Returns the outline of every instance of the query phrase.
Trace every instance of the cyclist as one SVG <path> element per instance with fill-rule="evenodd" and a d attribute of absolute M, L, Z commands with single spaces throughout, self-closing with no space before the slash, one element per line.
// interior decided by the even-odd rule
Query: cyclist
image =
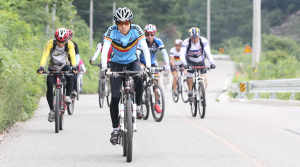
<path fill-rule="evenodd" d="M 174 43 L 176 45 L 170 51 L 170 59 L 171 69 L 173 77 L 173 85 L 174 95 L 177 96 L 178 96 L 177 86 L 177 82 L 178 74 L 176 69 L 177 65 L 178 67 L 182 67 L 183 65 L 182 61 L 180 59 L 180 51 L 182 43 L 182 40 L 180 39 L 176 39 Z M 184 70 L 184 74 L 186 75 L 186 70 Z"/>
<path fill-rule="evenodd" d="M 78 70 L 79 72 L 83 71 L 85 73 L 87 73 L 84 63 L 82 59 L 80 59 L 79 62 L 78 66 Z M 82 88 L 83 80 L 82 79 L 83 75 L 84 74 L 80 73 L 78 74 L 78 78 L 80 79 L 80 92 L 82 93 L 83 92 Z"/>
<path fill-rule="evenodd" d="M 140 26 L 133 24 L 132 23 L 133 14 L 128 8 L 124 7 L 125 8 L 118 8 L 114 14 L 114 18 L 116 25 L 110 27 L 105 34 L 103 48 L 101 57 L 102 61 L 102 72 L 107 71 L 107 55 L 110 47 L 112 44 L 113 48 L 114 55 L 111 61 L 111 70 L 116 72 L 121 71 L 125 68 L 131 71 L 140 71 L 141 69 L 140 61 L 137 58 L 135 54 L 136 48 L 136 44 L 140 42 L 141 47 L 145 55 L 146 63 L 146 67 L 148 71 L 151 66 L 150 61 L 150 53 L 146 43 L 145 36 Z M 110 108 L 110 112 L 112 121 L 113 129 L 110 140 L 112 144 L 116 144 L 118 141 L 118 129 L 119 131 L 118 123 L 119 110 L 120 90 L 121 86 L 124 79 L 121 76 L 116 78 L 111 78 L 111 90 L 112 96 Z M 141 106 L 142 80 L 139 78 L 134 78 L 136 95 L 137 113 L 137 118 L 142 120 L 143 116 L 140 110 L 141 110 Z"/>
<path fill-rule="evenodd" d="M 146 40 L 151 56 L 151 67 L 157 67 L 155 57 L 156 59 L 156 53 L 157 49 L 160 49 L 163 55 L 165 63 L 164 68 L 165 70 L 169 70 L 169 60 L 167 52 L 161 39 L 155 36 L 155 32 L 157 31 L 156 26 L 153 24 L 147 24 L 144 29 L 145 30 Z M 144 54 L 139 44 L 136 54 L 140 57 L 140 61 L 142 64 L 142 66 L 145 66 L 146 63 Z M 155 73 L 155 77 L 158 81 L 158 84 L 160 84 L 160 80 L 159 73 L 157 70 Z M 155 110 L 159 113 L 163 112 L 162 111 L 157 103 L 156 105 L 155 103 Z M 158 96 L 156 91 L 156 101 L 158 100 Z"/>
<path fill-rule="evenodd" d="M 205 66 L 205 59 L 204 54 L 203 54 L 205 50 L 205 54 L 208 59 L 209 60 L 211 69 L 212 69 L 216 68 L 210 49 L 207 39 L 203 37 L 200 37 L 200 29 L 195 27 L 193 27 L 189 29 L 189 35 L 190 37 L 184 40 L 181 47 L 180 52 L 180 59 L 186 67 L 187 65 L 196 66 Z M 193 76 L 194 70 L 188 70 L 187 73 L 187 82 L 189 90 L 188 95 L 190 97 L 190 101 L 194 100 L 191 98 L 193 94 L 192 90 L 193 80 Z M 207 88 L 207 80 L 206 69 L 201 69 L 200 71 L 202 76 L 205 78 L 204 81 L 206 86 L 205 89 Z"/>
<path fill-rule="evenodd" d="M 97 48 L 96 46 L 96 50 L 94 54 L 94 55 L 90 61 L 90 64 L 92 64 L 97 58 L 100 52 L 102 52 L 103 47 L 104 43 L 103 41 L 102 43 L 98 43 Z M 110 71 L 110 65 L 111 59 L 113 55 L 113 51 L 112 46 L 111 46 L 108 52 L 107 57 L 107 66 Z M 104 39 L 104 34 L 103 37 Z M 101 63 L 101 60 L 100 61 Z"/>
<path fill-rule="evenodd" d="M 70 66 L 70 62 L 68 60 L 68 53 L 70 56 L 71 64 L 73 68 L 73 73 L 78 73 L 77 69 L 76 68 L 75 51 L 73 42 L 68 40 L 69 35 L 68 31 L 64 28 L 60 28 L 56 30 L 55 34 L 55 38 L 48 41 L 44 49 L 42 58 L 40 64 L 40 68 L 36 71 L 40 74 L 42 74 L 44 70 L 46 63 L 47 58 L 50 53 L 50 59 L 49 63 L 48 70 L 54 70 L 69 71 L 71 72 L 72 70 Z M 46 95 L 48 103 L 50 108 L 50 112 L 48 118 L 49 123 L 54 121 L 55 112 L 53 110 L 53 85 L 55 85 L 56 81 L 56 80 L 55 76 L 52 76 L 48 75 L 47 78 L 47 93 Z M 68 105 L 72 103 L 71 102 L 70 96 L 73 86 L 74 82 L 73 81 L 73 76 L 66 76 L 67 83 L 66 84 L 66 96 L 64 100 Z"/>
<path fill-rule="evenodd" d="M 73 38 L 73 34 L 72 30 L 68 29 L 67 30 L 69 34 L 69 38 L 68 40 L 73 42 L 75 51 L 76 62 L 76 66 L 78 66 L 79 65 L 80 55 L 79 56 L 79 51 L 77 43 L 76 43 L 72 40 Z M 77 84 L 78 74 L 74 74 L 73 77 L 74 83 L 73 87 L 73 91 L 71 92 L 71 96 L 76 97 L 77 95 Z M 68 60 L 70 61 L 70 56 L 69 54 Z"/>

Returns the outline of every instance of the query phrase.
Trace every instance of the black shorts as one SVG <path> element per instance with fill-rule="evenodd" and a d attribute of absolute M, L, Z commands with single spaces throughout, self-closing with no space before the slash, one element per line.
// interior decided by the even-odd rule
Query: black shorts
<path fill-rule="evenodd" d="M 187 60 L 187 64 L 191 66 L 205 66 L 205 61 L 198 62 L 194 62 L 189 60 Z M 207 69 L 200 69 L 200 73 L 202 74 L 206 74 L 207 73 Z M 187 72 L 193 74 L 195 70 L 187 70 Z"/>

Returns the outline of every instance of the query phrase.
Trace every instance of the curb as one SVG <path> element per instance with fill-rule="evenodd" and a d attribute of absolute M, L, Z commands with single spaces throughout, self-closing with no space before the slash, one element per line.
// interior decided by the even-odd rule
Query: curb
<path fill-rule="evenodd" d="M 259 104 L 266 105 L 283 106 L 292 106 L 299 107 L 300 105 L 300 101 L 296 100 L 286 100 L 270 99 L 250 99 L 252 100 L 244 99 L 238 99 L 230 98 L 230 102 L 239 102 L 248 103 Z"/>

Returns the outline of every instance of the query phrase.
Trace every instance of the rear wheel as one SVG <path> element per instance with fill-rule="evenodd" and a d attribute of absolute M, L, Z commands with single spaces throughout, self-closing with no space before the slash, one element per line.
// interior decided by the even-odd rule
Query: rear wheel
<path fill-rule="evenodd" d="M 104 91 L 105 85 L 104 79 L 103 81 L 102 78 L 99 82 L 98 95 L 99 93 L 99 105 L 101 109 L 103 107 L 104 99 L 104 93 L 105 89 Z"/>
<path fill-rule="evenodd" d="M 186 79 L 185 80 L 184 78 L 183 83 L 181 86 L 181 96 L 184 103 L 187 103 L 189 101 L 188 94 L 188 87 Z"/>
<path fill-rule="evenodd" d="M 200 118 L 204 119 L 203 118 L 205 117 L 206 103 L 205 90 L 204 85 L 201 81 L 200 83 L 200 86 L 198 92 L 199 90 L 199 96 L 200 98 L 199 105 L 198 109 Z"/>
<path fill-rule="evenodd" d="M 125 118 L 124 116 L 125 120 L 125 126 L 127 131 L 126 132 L 126 156 L 127 162 L 131 162 L 132 160 L 132 144 L 133 132 L 132 128 L 133 130 L 132 123 L 132 105 L 130 100 L 126 100 L 126 105 Z"/>
<path fill-rule="evenodd" d="M 59 133 L 59 115 L 61 108 L 61 98 L 60 89 L 56 89 L 55 98 L 56 98 L 55 101 L 56 99 L 55 104 L 55 133 Z"/>
<path fill-rule="evenodd" d="M 177 103 L 179 99 L 179 94 L 176 97 L 175 94 L 174 95 L 175 91 L 173 90 L 173 86 L 172 86 L 172 98 L 173 98 L 173 100 L 174 102 Z M 180 93 L 178 92 L 178 93 Z M 177 85 L 178 86 L 178 85 Z"/>
<path fill-rule="evenodd" d="M 193 94 L 193 102 L 190 102 L 191 108 L 191 113 L 193 117 L 196 117 L 197 113 L 197 100 Z M 193 87 L 193 92 L 194 90 L 194 85 Z"/>
<path fill-rule="evenodd" d="M 151 108 L 154 120 L 157 122 L 159 122 L 163 119 L 165 110 L 165 103 L 164 94 L 162 89 L 160 85 L 156 84 L 154 84 L 153 87 L 153 91 L 154 99 L 157 99 L 154 97 L 158 96 L 158 97 L 157 101 L 153 104 L 152 102 L 151 104 Z M 159 107 L 162 111 L 160 113 L 156 111 L 155 106 L 156 105 L 160 106 Z"/>
<path fill-rule="evenodd" d="M 78 75 L 77 78 L 78 76 L 77 81 L 77 100 L 79 100 L 80 88 L 80 79 Z M 68 114 L 71 115 L 73 114 Z"/>

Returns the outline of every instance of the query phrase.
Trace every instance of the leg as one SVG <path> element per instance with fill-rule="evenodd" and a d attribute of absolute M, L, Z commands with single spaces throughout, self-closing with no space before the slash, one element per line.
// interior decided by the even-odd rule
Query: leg
<path fill-rule="evenodd" d="M 208 85 L 207 80 L 207 74 L 201 74 L 202 77 L 204 77 L 205 89 L 206 90 Z"/>
<path fill-rule="evenodd" d="M 73 82 L 74 80 L 73 84 L 73 88 L 76 92 L 78 88 L 77 89 L 77 84 L 78 74 L 74 74 L 73 77 Z"/>
<path fill-rule="evenodd" d="M 48 74 L 47 79 L 47 91 L 46 95 L 48 103 L 50 110 L 53 110 L 53 85 L 55 85 L 56 80 L 55 76 L 49 76 Z"/>
<path fill-rule="evenodd" d="M 67 83 L 66 84 L 66 96 L 70 96 L 71 92 L 73 88 L 74 84 L 73 76 L 71 75 L 65 76 L 66 78 Z M 68 64 L 67 66 L 65 66 L 60 70 L 63 71 L 70 71 L 71 73 L 71 68 Z"/>

